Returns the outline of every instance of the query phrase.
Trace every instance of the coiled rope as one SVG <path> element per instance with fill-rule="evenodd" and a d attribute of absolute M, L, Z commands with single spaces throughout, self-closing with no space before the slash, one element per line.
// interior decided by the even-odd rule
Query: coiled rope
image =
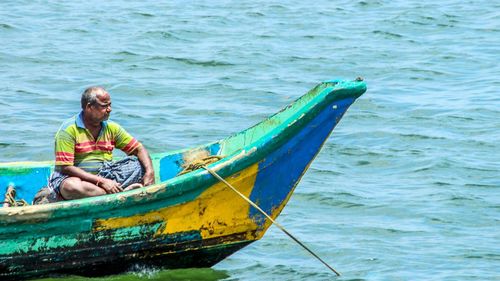
<path fill-rule="evenodd" d="M 13 185 L 9 185 L 6 192 L 5 196 L 5 200 L 3 203 L 3 207 L 11 207 L 28 206 L 29 204 L 23 199 L 17 200 L 15 199 L 16 195 L 16 191 L 14 186 Z"/>
<path fill-rule="evenodd" d="M 212 155 L 210 156 L 204 157 L 200 159 L 196 159 L 190 162 L 183 165 L 182 164 L 183 170 L 177 175 L 182 175 L 192 171 L 197 170 L 204 167 L 205 166 L 218 161 L 223 158 L 225 157 L 223 156 L 216 155 Z"/>

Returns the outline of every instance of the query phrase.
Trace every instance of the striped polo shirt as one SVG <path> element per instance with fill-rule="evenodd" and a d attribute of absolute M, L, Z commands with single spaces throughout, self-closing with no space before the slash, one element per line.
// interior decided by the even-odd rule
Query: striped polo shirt
<path fill-rule="evenodd" d="M 88 129 L 86 129 L 83 120 L 83 111 L 79 114 L 65 121 L 56 134 L 55 139 L 55 155 L 56 159 L 55 166 L 71 165 L 76 166 L 90 173 L 96 174 L 104 161 L 112 161 L 112 152 L 115 147 L 123 151 L 128 155 L 142 145 L 129 134 L 117 123 L 110 121 L 103 121 L 101 130 L 96 140 Z"/>

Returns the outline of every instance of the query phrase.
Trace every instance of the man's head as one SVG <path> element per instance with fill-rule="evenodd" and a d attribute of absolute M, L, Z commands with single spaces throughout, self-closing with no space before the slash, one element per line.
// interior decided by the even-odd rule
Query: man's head
<path fill-rule="evenodd" d="M 81 99 L 81 103 L 82 109 L 86 118 L 93 122 L 101 122 L 107 120 L 112 110 L 111 107 L 111 99 L 109 93 L 102 87 L 97 86 L 87 88 L 83 93 Z"/>

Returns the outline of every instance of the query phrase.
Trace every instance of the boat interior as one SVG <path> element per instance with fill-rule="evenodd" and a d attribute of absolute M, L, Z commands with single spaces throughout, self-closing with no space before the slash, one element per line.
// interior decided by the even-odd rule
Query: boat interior
<path fill-rule="evenodd" d="M 298 117 L 309 104 L 314 104 L 313 99 L 334 82 L 320 84 L 305 95 L 275 114 L 250 128 L 222 140 L 190 149 L 186 149 L 151 155 L 156 176 L 156 183 L 164 182 L 177 176 L 183 171 L 185 164 L 197 158 L 215 155 L 229 157 L 247 147 L 255 145 L 256 142 L 264 142 L 279 131 L 286 127 Z M 16 192 L 16 199 L 23 199 L 30 204 L 38 190 L 47 185 L 48 180 L 54 168 L 54 161 L 43 161 L 41 162 L 22 162 L 0 163 L 0 198 L 2 199 L 9 186 L 15 188 Z M 332 91 L 330 86 L 328 91 Z"/>

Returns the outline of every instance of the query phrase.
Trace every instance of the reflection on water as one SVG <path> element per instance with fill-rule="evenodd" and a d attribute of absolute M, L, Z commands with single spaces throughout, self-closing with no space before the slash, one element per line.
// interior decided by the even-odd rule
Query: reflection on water
<path fill-rule="evenodd" d="M 139 267 L 140 266 L 132 268 L 128 273 L 110 276 L 89 278 L 76 276 L 69 276 L 39 279 L 36 281 L 85 281 L 89 280 L 98 281 L 142 281 L 146 280 L 153 281 L 162 281 L 189 280 L 212 281 L 225 279 L 229 277 L 227 271 L 223 270 L 217 270 L 209 268 L 202 268 L 166 270 L 161 270 L 153 268 Z"/>

